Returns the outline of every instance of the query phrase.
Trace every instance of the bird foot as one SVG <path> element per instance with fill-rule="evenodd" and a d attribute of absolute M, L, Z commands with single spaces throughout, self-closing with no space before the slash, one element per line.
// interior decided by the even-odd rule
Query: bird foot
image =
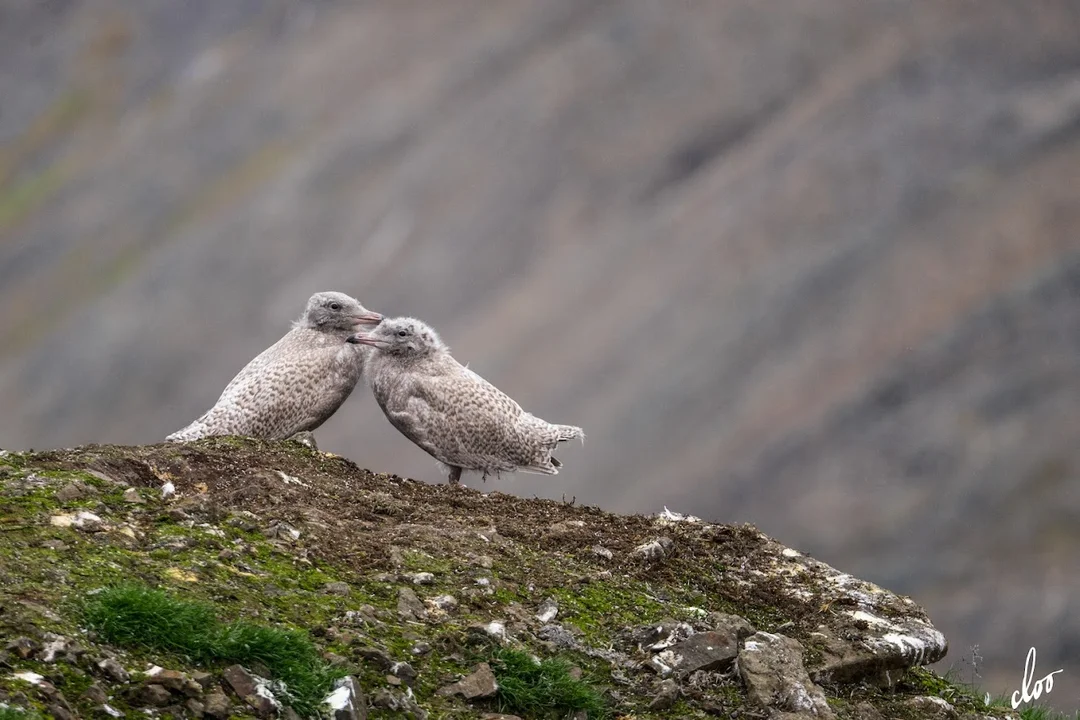
<path fill-rule="evenodd" d="M 287 439 L 301 444 L 317 452 L 318 450 L 314 434 L 309 431 L 302 431 L 291 436 Z"/>

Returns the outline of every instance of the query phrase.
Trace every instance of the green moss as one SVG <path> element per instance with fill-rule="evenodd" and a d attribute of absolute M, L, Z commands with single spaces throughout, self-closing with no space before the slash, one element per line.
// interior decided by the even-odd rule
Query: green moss
<path fill-rule="evenodd" d="M 670 614 L 670 609 L 643 591 L 607 583 L 592 583 L 576 588 L 552 588 L 551 593 L 558 601 L 561 617 L 572 622 L 582 631 L 587 641 L 591 643 L 600 643 L 610 636 L 610 631 L 660 620 Z"/>
<path fill-rule="evenodd" d="M 25 710 L 11 706 L 0 705 L 0 720 L 40 720 L 41 716 L 37 712 L 30 710 Z"/>

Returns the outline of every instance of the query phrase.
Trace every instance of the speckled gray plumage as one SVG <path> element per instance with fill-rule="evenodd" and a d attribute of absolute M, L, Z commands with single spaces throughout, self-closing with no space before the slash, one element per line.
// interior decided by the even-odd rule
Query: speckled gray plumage
<path fill-rule="evenodd" d="M 324 292 L 313 295 L 309 300 L 304 313 L 287 334 L 248 363 L 226 387 L 213 407 L 191 424 L 167 437 L 168 441 L 188 441 L 215 435 L 242 435 L 271 439 L 285 439 L 297 433 L 316 429 L 332 416 L 351 393 L 362 376 L 364 360 L 370 349 L 345 341 L 357 328 L 360 318 L 367 317 L 366 324 L 374 322 L 379 316 L 368 311 L 354 298 L 339 292 Z"/>
<path fill-rule="evenodd" d="M 371 332 L 353 336 L 350 341 L 373 345 L 373 350 L 366 360 L 365 372 L 376 400 L 391 423 L 408 438 L 450 469 L 450 481 L 457 482 L 463 469 L 485 474 L 516 470 L 555 475 L 562 464 L 551 455 L 559 442 L 585 438 L 581 428 L 549 423 L 523 410 L 518 403 L 477 374 L 459 363 L 432 328 L 413 318 L 386 319 Z"/>

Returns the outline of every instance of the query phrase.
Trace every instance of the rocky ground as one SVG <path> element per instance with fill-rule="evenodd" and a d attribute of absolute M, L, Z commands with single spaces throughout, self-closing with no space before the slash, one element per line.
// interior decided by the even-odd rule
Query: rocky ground
<path fill-rule="evenodd" d="M 298 717 L 290 690 L 268 663 L 200 660 L 194 651 L 162 650 L 163 636 L 115 643 L 99 608 L 117 587 L 141 587 L 214 609 L 215 623 L 241 622 L 288 632 L 317 648 L 326 701 L 319 711 L 335 718 L 689 717 L 952 718 L 1007 714 L 922 667 L 944 657 L 947 643 L 917 604 L 780 545 L 751 526 L 714 525 L 669 511 L 656 516 L 619 516 L 568 502 L 528 499 L 371 473 L 343 458 L 299 445 L 224 438 L 184 445 L 90 446 L 68 450 L 0 454 L 0 683 L 0 717 L 24 717 L 15 707 L 55 717 Z"/>

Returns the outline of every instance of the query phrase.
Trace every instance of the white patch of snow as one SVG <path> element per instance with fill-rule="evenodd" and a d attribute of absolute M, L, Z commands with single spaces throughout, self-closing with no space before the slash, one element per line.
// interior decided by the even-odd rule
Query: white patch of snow
<path fill-rule="evenodd" d="M 349 686 L 341 686 L 336 689 L 324 700 L 324 704 L 328 704 L 334 711 L 344 709 L 351 697 L 351 692 Z"/>
<path fill-rule="evenodd" d="M 102 710 L 106 713 L 112 717 L 119 718 L 124 716 L 124 713 L 114 708 L 108 704 L 102 704 Z"/>
<path fill-rule="evenodd" d="M 34 685 L 39 685 L 44 680 L 44 676 L 41 675 L 28 670 L 24 671 L 21 671 L 14 673 L 13 677 L 30 683 Z"/>

